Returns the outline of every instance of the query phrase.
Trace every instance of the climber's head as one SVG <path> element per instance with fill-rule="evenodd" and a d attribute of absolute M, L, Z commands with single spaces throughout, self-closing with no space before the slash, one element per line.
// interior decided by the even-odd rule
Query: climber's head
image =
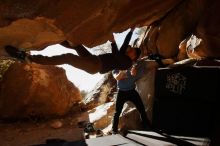
<path fill-rule="evenodd" d="M 126 52 L 126 54 L 132 61 L 136 61 L 139 57 L 141 53 L 141 52 L 140 48 L 128 46 L 128 48 Z"/>

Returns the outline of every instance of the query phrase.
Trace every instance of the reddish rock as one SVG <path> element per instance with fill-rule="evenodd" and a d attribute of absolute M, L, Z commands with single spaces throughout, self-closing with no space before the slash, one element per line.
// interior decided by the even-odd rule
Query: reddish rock
<path fill-rule="evenodd" d="M 205 11 L 202 16 L 199 22 L 195 33 L 197 37 L 202 39 L 201 45 L 199 47 L 196 51 L 200 56 L 209 57 L 220 57 L 220 34 L 220 22 L 219 15 L 218 15 L 220 12 L 220 1 L 216 0 L 212 1 L 211 2 L 207 0 L 207 4 L 205 6 Z"/>
<path fill-rule="evenodd" d="M 156 44 L 159 54 L 160 54 L 166 58 L 173 57 L 177 55 L 178 51 L 178 47 L 182 40 L 186 38 L 191 34 L 192 34 L 204 12 L 204 9 L 206 0 L 196 0 L 192 1 L 188 0 L 184 0 L 186 1 L 181 2 L 181 4 L 176 7 L 160 22 L 159 26 L 160 28 L 158 32 L 158 36 Z"/>
<path fill-rule="evenodd" d="M 130 111 L 123 114 L 120 118 L 120 122 L 118 127 L 123 131 L 124 130 L 129 130 L 127 129 L 136 130 L 143 130 L 143 129 L 140 116 L 137 110 L 135 109 L 134 109 L 130 110 Z"/>
<path fill-rule="evenodd" d="M 89 0 L 85 1 L 73 0 L 62 0 L 64 1 L 56 0 L 52 1 L 48 0 L 28 2 L 24 0 L 18 1 L 0 1 L 0 27 L 8 29 L 6 28 L 12 24 L 12 22 L 16 23 L 21 19 L 27 18 L 35 21 L 36 17 L 41 17 L 45 18 L 45 22 L 51 20 L 55 20 L 52 24 L 61 30 L 65 35 L 66 39 L 70 40 L 73 44 L 84 44 L 90 47 L 107 42 L 105 41 L 112 38 L 112 32 L 119 32 L 137 24 L 142 25 L 148 25 L 164 16 L 164 15 L 178 4 L 182 0 L 166 0 L 166 2 L 162 2 L 161 0 L 151 0 L 147 1 L 143 0 L 127 1 L 121 0 L 117 1 L 109 0 Z M 33 33 L 28 30 L 24 32 L 29 35 Z M 51 39 L 50 45 L 54 43 L 54 40 Z M 4 36 L 5 34 L 0 31 L 0 35 Z M 46 32 L 54 32 L 50 30 L 46 30 Z M 11 41 L 6 43 L 15 44 Z M 23 43 L 27 42 L 24 38 Z M 44 29 L 46 27 L 38 26 Z M 20 26 L 16 29 L 21 29 Z M 40 43 L 45 44 L 44 41 Z M 37 46 L 41 45 L 39 42 Z M 29 27 L 27 24 L 25 27 Z M 17 46 L 21 46 L 18 43 Z"/>
<path fill-rule="evenodd" d="M 112 100 L 114 97 L 114 95 L 117 90 L 116 85 L 116 81 L 113 76 L 112 73 L 107 73 L 109 74 L 104 75 L 102 79 L 98 82 L 92 91 L 87 94 L 84 100 L 86 107 L 88 110 L 108 102 Z"/>
<path fill-rule="evenodd" d="M 49 45 L 51 44 L 55 44 L 61 42 L 66 39 L 63 33 L 63 32 L 54 25 L 54 21 L 50 19 L 47 19 L 42 17 L 38 17 L 32 20 L 23 18 L 16 21 L 12 22 L 9 26 L 0 28 L 0 33 L 1 31 L 0 38 L 0 44 L 1 48 L 2 48 L 6 45 L 9 44 L 13 46 L 17 46 L 19 48 L 28 49 L 28 50 L 37 48 L 38 50 L 43 49 Z M 0 49 L 0 55 L 2 55 L 6 56 L 7 54 L 4 50 L 4 49 Z"/>
<path fill-rule="evenodd" d="M 55 120 L 51 122 L 50 127 L 56 129 L 60 128 L 64 125 L 63 124 L 60 120 Z"/>
<path fill-rule="evenodd" d="M 81 96 L 79 91 L 67 78 L 63 69 L 52 66 L 44 66 L 36 64 L 14 63 L 16 64 L 11 65 L 4 75 L 3 79 L 0 83 L 0 118 L 25 118 L 29 116 L 40 116 L 38 117 L 47 116 L 52 116 L 63 115 L 67 113 L 75 103 L 76 104 L 81 100 Z"/>
<path fill-rule="evenodd" d="M 192 1 L 188 0 L 166 0 L 165 2 L 160 0 L 143 0 L 127 1 L 121 0 L 117 1 L 109 0 L 94 0 L 81 1 L 77 0 L 73 1 L 69 0 L 62 1 L 58 0 L 51 1 L 47 0 L 41 1 L 28 2 L 24 0 L 18 1 L 0 1 L 0 48 L 3 48 L 4 45 L 14 45 L 18 47 L 23 47 L 29 49 L 41 49 L 45 46 L 60 42 L 66 39 L 70 41 L 74 44 L 84 44 L 89 47 L 92 47 L 103 43 L 112 39 L 112 32 L 120 32 L 130 27 L 137 26 L 150 25 L 153 23 L 159 28 L 152 31 L 157 34 L 151 34 L 153 39 L 150 45 L 165 58 L 176 57 L 178 53 L 178 47 L 180 42 L 195 32 L 195 35 L 203 40 L 200 48 L 197 53 L 202 56 L 215 57 L 220 57 L 219 42 L 220 20 L 218 16 L 220 3 L 218 0 L 214 0 L 210 2 L 207 0 L 196 0 Z M 0 49 L 0 55 L 6 55 L 4 51 Z M 13 25 L 13 32 L 9 33 Z M 36 27 L 39 32 L 35 33 Z M 39 24 L 39 16 L 41 20 Z M 20 22 L 25 19 L 25 22 Z M 28 19 L 31 23 L 27 22 Z"/>

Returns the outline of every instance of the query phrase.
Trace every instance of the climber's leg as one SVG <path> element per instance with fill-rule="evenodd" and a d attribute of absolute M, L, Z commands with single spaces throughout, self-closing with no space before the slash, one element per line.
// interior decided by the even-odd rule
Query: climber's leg
<path fill-rule="evenodd" d="M 80 69 L 81 69 L 91 74 L 94 74 L 100 71 L 101 69 L 101 64 L 100 59 L 96 56 L 92 55 L 87 57 L 82 57 L 69 53 L 67 54 L 59 55 L 51 57 L 44 56 L 40 55 L 35 55 L 29 56 L 29 59 L 33 62 L 39 63 L 40 64 L 49 65 L 53 65 L 68 64 Z"/>

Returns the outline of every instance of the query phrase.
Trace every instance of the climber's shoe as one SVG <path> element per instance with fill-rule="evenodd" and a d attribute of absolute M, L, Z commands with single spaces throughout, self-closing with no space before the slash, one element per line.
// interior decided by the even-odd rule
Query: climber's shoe
<path fill-rule="evenodd" d="M 96 131 L 93 125 L 93 123 L 88 122 L 86 125 L 85 129 L 84 127 L 84 132 L 89 133 L 95 132 Z"/>
<path fill-rule="evenodd" d="M 17 48 L 10 45 L 6 45 L 8 46 L 5 46 L 5 49 L 6 51 L 11 57 L 16 58 L 22 61 L 26 61 L 25 60 L 27 56 L 26 52 L 24 51 L 22 51 Z"/>

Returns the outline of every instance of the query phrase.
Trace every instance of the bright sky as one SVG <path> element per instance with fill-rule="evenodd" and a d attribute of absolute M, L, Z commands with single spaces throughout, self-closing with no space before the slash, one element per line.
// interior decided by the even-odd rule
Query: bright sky
<path fill-rule="evenodd" d="M 98 73 L 92 75 L 82 70 L 76 68 L 72 66 L 65 64 L 64 65 L 60 65 L 58 66 L 64 68 L 66 72 L 67 78 L 77 86 L 80 90 L 91 91 L 93 88 L 100 80 L 103 76 L 103 75 Z M 51 56 L 58 55 L 62 54 L 69 53 L 77 54 L 75 50 L 69 49 L 57 44 L 58 45 L 52 45 L 41 51 L 33 51 L 30 53 L 34 55 L 37 54 L 41 54 L 45 56 Z M 124 40 L 125 35 L 128 33 L 128 29 L 126 32 L 114 34 L 115 39 L 119 47 L 120 46 L 121 46 Z M 135 38 L 136 40 L 137 36 L 135 32 L 134 34 L 132 37 L 131 43 Z M 92 53 L 92 49 L 88 49 L 91 53 Z"/>

